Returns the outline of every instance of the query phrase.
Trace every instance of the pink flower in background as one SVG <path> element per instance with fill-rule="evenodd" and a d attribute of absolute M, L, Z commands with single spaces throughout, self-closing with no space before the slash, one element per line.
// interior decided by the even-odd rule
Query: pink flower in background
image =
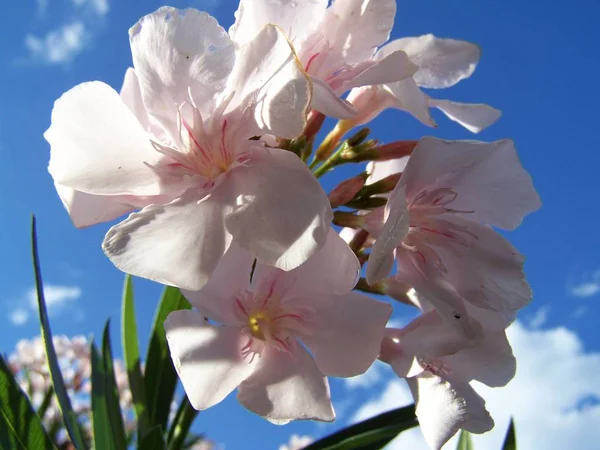
<path fill-rule="evenodd" d="M 501 116 L 500 111 L 485 104 L 474 104 L 435 99 L 422 92 L 420 88 L 440 89 L 447 88 L 472 75 L 480 58 L 481 50 L 477 45 L 453 39 L 442 39 L 429 34 L 421 36 L 404 38 L 392 41 L 380 48 L 374 58 L 377 62 L 400 50 L 405 52 L 418 69 L 414 75 L 405 79 L 373 86 L 359 87 L 352 90 L 347 98 L 359 113 L 351 122 L 354 126 L 364 124 L 370 121 L 387 108 L 394 108 L 407 111 L 424 124 L 436 127 L 428 109 L 435 107 L 442 111 L 448 118 L 459 123 L 473 133 L 477 133 L 491 125 Z"/>
<path fill-rule="evenodd" d="M 174 286 L 190 289 L 201 289 L 233 240 L 263 262 L 286 270 L 295 269 L 323 245 L 332 216 L 326 194 L 306 166 L 291 152 L 266 147 L 264 141 L 251 139 L 264 133 L 291 139 L 303 131 L 311 96 L 310 84 L 284 34 L 269 24 L 237 51 L 224 30 L 207 13 L 165 7 L 145 17 L 129 31 L 135 71 L 127 75 L 121 97 L 112 88 L 101 82 L 83 83 L 64 94 L 55 104 L 51 126 L 44 136 L 51 144 L 50 170 L 60 194 L 77 223 L 84 225 L 113 218 L 135 207 L 145 207 L 108 231 L 103 247 L 110 260 L 123 271 Z"/>
<path fill-rule="evenodd" d="M 390 196 L 385 215 L 387 218 L 372 249 L 367 268 L 367 280 L 371 284 L 385 277 L 392 268 L 394 256 L 398 264 L 396 279 L 414 286 L 417 292 L 426 296 L 449 320 L 462 323 L 465 331 L 471 333 L 461 319 L 465 313 L 464 300 L 483 308 L 506 312 L 514 311 L 527 304 L 531 297 L 531 292 L 522 272 L 523 258 L 505 239 L 488 225 L 509 229 L 517 228 L 525 214 L 540 208 L 540 201 L 529 176 L 520 164 L 512 141 L 505 140 L 487 144 L 473 141 L 447 141 L 426 137 L 418 144 L 408 162 L 396 187 Z"/>
<path fill-rule="evenodd" d="M 331 229 L 325 246 L 298 269 L 287 272 L 258 263 L 249 284 L 253 257 L 233 244 L 202 291 L 184 293 L 198 311 L 177 311 L 170 314 L 165 324 L 171 355 L 190 401 L 196 409 L 203 410 L 218 403 L 238 386 L 238 401 L 250 410 L 276 423 L 285 423 L 295 419 L 333 420 L 335 416 L 331 403 L 327 376 L 353 376 L 364 372 L 378 356 L 384 328 L 392 311 L 390 306 L 349 290 L 355 285 L 360 267 L 353 253 L 339 236 Z M 204 317 L 221 324 L 206 324 Z"/>
<path fill-rule="evenodd" d="M 260 31 L 265 24 L 273 23 L 280 27 L 290 39 L 303 66 L 312 79 L 314 91 L 311 106 L 326 115 L 348 120 L 355 115 L 355 110 L 338 96 L 351 88 L 397 82 L 411 77 L 417 69 L 402 49 L 391 51 L 381 58 L 374 58 L 377 48 L 388 40 L 393 25 L 396 8 L 396 0 L 336 0 L 328 8 L 329 0 L 311 0 L 307 1 L 283 0 L 241 0 L 236 15 L 236 21 L 229 31 L 232 38 L 238 45 L 243 45 Z"/>

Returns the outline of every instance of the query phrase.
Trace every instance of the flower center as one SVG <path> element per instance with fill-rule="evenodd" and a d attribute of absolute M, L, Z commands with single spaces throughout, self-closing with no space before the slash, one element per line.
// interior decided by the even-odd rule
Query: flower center
<path fill-rule="evenodd" d="M 266 336 L 272 336 L 271 327 L 272 319 L 263 312 L 259 311 L 255 313 L 248 316 L 248 328 L 252 336 L 258 339 L 262 340 L 266 340 Z"/>

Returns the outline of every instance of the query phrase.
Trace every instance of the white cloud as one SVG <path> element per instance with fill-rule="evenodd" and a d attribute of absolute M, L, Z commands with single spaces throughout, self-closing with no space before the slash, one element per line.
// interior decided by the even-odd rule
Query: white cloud
<path fill-rule="evenodd" d="M 80 288 L 76 286 L 66 286 L 48 284 L 44 286 L 44 295 L 49 316 L 59 316 L 67 311 L 75 315 L 73 317 L 81 319 L 83 311 L 79 308 L 74 306 L 81 296 L 82 292 Z M 37 315 L 37 294 L 35 288 L 30 288 L 25 295 L 9 306 L 11 310 L 8 314 L 8 318 L 16 327 L 25 324 L 31 316 Z"/>
<path fill-rule="evenodd" d="M 532 328 L 539 328 L 546 324 L 550 310 L 550 305 L 544 305 L 538 309 L 534 314 L 529 320 L 529 326 Z"/>
<path fill-rule="evenodd" d="M 574 448 L 580 450 L 595 449 L 600 438 L 600 387 L 597 377 L 600 372 L 600 353 L 586 352 L 580 339 L 573 331 L 562 327 L 547 329 L 532 329 L 518 322 L 509 327 L 508 334 L 519 365 L 515 379 L 506 387 L 493 389 L 477 384 L 477 389 L 487 401 L 487 405 L 496 422 L 496 428 L 491 432 L 474 438 L 475 447 L 479 450 L 496 450 L 500 448 L 511 414 L 515 419 L 519 450 L 548 450 Z M 359 420 L 411 402 L 409 390 L 402 380 L 388 380 L 382 394 L 356 411 L 354 419 Z M 398 450 L 407 448 L 418 450 L 427 448 L 418 430 L 401 434 L 389 448 Z M 455 438 L 444 448 L 450 450 L 456 448 Z"/>
<path fill-rule="evenodd" d="M 568 290 L 571 295 L 576 297 L 585 298 L 594 296 L 600 292 L 600 270 L 597 270 L 590 274 L 588 273 L 582 275 L 582 281 L 575 283 L 570 283 Z"/>
<path fill-rule="evenodd" d="M 40 38 L 30 34 L 25 37 L 25 44 L 32 60 L 44 62 L 50 64 L 62 63 L 69 62 L 83 50 L 87 36 L 85 25 L 81 22 L 73 22 L 60 28 L 49 31 L 44 37 Z"/>
<path fill-rule="evenodd" d="M 70 0 L 75 7 L 83 9 L 96 14 L 102 16 L 106 15 L 109 11 L 109 7 L 108 0 Z"/>

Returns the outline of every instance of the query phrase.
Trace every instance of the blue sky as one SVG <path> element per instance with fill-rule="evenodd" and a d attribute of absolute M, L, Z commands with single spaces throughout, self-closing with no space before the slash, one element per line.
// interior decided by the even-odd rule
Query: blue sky
<path fill-rule="evenodd" d="M 526 270 L 536 298 L 509 332 L 520 364 L 517 378 L 506 390 L 489 392 L 489 407 L 496 415 L 498 428 L 504 428 L 510 412 L 515 414 L 523 448 L 562 448 L 562 441 L 578 448 L 592 448 L 600 437 L 600 396 L 600 389 L 591 382 L 600 372 L 600 336 L 597 332 L 600 296 L 600 245 L 597 173 L 600 161 L 597 146 L 600 59 L 597 23 L 600 6 L 591 0 L 567 1 L 470 0 L 400 1 L 392 38 L 430 33 L 477 42 L 483 49 L 483 58 L 473 77 L 442 93 L 452 100 L 487 103 L 504 111 L 499 122 L 476 137 L 488 141 L 508 137 L 515 139 L 523 165 L 530 171 L 543 202 L 542 210 L 527 218 L 521 228 L 509 234 L 512 243 L 527 256 Z M 9 14 L 4 14 L 0 53 L 0 196 L 5 213 L 0 214 L 0 246 L 5 256 L 0 282 L 4 286 L 0 304 L 0 352 L 11 352 L 18 339 L 36 336 L 39 329 L 27 295 L 33 284 L 29 245 L 30 213 L 37 214 L 43 271 L 46 283 L 53 286 L 52 327 L 58 334 L 100 334 L 105 318 L 113 318 L 113 342 L 117 343 L 122 275 L 105 257 L 99 245 L 110 223 L 78 231 L 71 224 L 55 192 L 47 169 L 49 147 L 41 135 L 49 125 L 52 102 L 68 89 L 83 81 L 101 80 L 118 89 L 131 62 L 127 31 L 139 17 L 163 5 L 157 1 L 119 2 L 112 0 L 27 0 L 11 3 Z M 355 419 L 410 401 L 405 387 L 379 365 L 359 380 L 331 382 L 339 420 L 332 426 L 306 423 L 277 427 L 247 412 L 232 398 L 200 416 L 195 427 L 230 449 L 274 449 L 294 432 L 318 436 Z M 439 129 L 428 129 L 404 113 L 387 111 L 372 124 L 373 136 L 385 141 L 430 135 L 453 139 L 474 138 L 468 131 L 436 114 Z M 160 288 L 149 282 L 136 280 L 138 318 L 141 337 L 148 333 Z M 232 23 L 236 2 L 212 0 L 184 1 L 171 1 L 172 6 L 192 6 L 212 12 L 226 28 Z M 416 431 L 396 441 L 396 448 L 421 448 L 423 442 Z M 501 431 L 481 439 L 479 448 L 498 449 Z M 339 175 L 329 175 L 324 182 L 328 188 L 340 181 Z"/>

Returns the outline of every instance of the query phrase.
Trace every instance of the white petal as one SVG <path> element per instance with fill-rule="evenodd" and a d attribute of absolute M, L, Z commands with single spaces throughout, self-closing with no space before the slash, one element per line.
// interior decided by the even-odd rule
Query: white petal
<path fill-rule="evenodd" d="M 437 126 L 431 117 L 429 109 L 428 96 L 421 91 L 413 79 L 406 79 L 393 83 L 386 84 L 386 87 L 397 100 L 396 108 L 407 111 L 424 124 L 428 126 Z"/>
<path fill-rule="evenodd" d="M 416 414 L 425 439 L 432 449 L 438 450 L 461 428 L 477 433 L 482 433 L 493 428 L 494 422 L 485 408 L 485 402 L 473 389 L 468 383 L 456 381 L 450 382 L 432 374 L 425 374 L 407 380 L 416 404 Z"/>
<path fill-rule="evenodd" d="M 346 89 L 362 86 L 390 83 L 403 80 L 412 76 L 419 68 L 411 62 L 404 51 L 399 50 L 391 53 L 382 59 L 378 61 L 373 65 L 359 74 L 346 85 L 343 87 Z"/>
<path fill-rule="evenodd" d="M 122 100 L 138 120 L 144 129 L 148 130 L 150 125 L 149 118 L 145 107 L 143 101 L 138 79 L 134 69 L 130 67 L 127 69 L 121 89 L 119 94 Z"/>
<path fill-rule="evenodd" d="M 443 112 L 447 117 L 461 125 L 473 133 L 478 133 L 496 122 L 501 117 L 501 111 L 485 104 L 478 104 L 462 103 L 445 100 L 438 100 L 429 98 L 429 105 L 437 108 Z"/>
<path fill-rule="evenodd" d="M 313 359 L 301 346 L 292 346 L 292 353 L 290 354 L 270 348 L 262 353 L 259 364 L 254 374 L 246 379 L 239 387 L 237 398 L 245 407 L 275 423 L 285 423 L 296 419 L 325 421 L 329 422 L 335 420 L 335 415 L 331 401 L 328 382 L 326 378 L 318 369 Z"/>
<path fill-rule="evenodd" d="M 415 74 L 414 79 L 418 85 L 427 88 L 447 88 L 457 83 L 461 80 L 470 77 L 475 69 L 480 57 L 481 51 L 477 45 L 463 41 L 451 39 L 442 39 L 428 34 L 417 37 L 409 37 L 390 42 L 379 53 L 385 54 L 398 49 L 404 50 L 415 64 L 419 66 L 419 71 Z"/>
<path fill-rule="evenodd" d="M 258 361 L 242 357 L 242 349 L 246 344 L 247 339 L 237 328 L 217 327 L 207 325 L 202 315 L 190 310 L 181 310 L 170 313 L 164 323 L 171 356 L 190 402 L 195 409 L 204 410 L 220 402 L 254 372 Z"/>
<path fill-rule="evenodd" d="M 157 164 L 162 157 L 152 146 L 147 133 L 120 98 L 118 93 L 109 86 L 99 81 L 81 84 L 63 94 L 55 103 L 52 113 L 51 125 L 44 135 L 51 146 L 49 170 L 56 183 L 80 191 L 93 194 L 123 194 L 156 195 L 164 192 L 164 185 L 156 172 L 145 164 Z"/>
<path fill-rule="evenodd" d="M 268 24 L 274 24 L 281 28 L 292 42 L 296 43 L 316 29 L 328 5 L 329 0 L 241 0 L 235 15 L 235 22 L 228 31 L 232 39 L 240 46 L 245 44 L 253 38 Z"/>
<path fill-rule="evenodd" d="M 190 189 L 183 196 L 166 205 L 150 205 L 139 212 L 131 214 L 128 218 L 108 231 L 103 243 L 103 250 L 115 265 L 124 272 L 150 279 L 162 283 L 190 290 L 199 290 L 204 286 L 231 242 L 231 236 L 225 229 L 223 216 L 231 209 L 228 205 L 229 200 L 218 188 L 205 198 Z"/>
<path fill-rule="evenodd" d="M 351 292 L 325 302 L 332 306 L 319 310 L 316 316 L 313 334 L 304 339 L 314 354 L 317 365 L 322 372 L 328 376 L 345 377 L 355 376 L 363 373 L 367 370 L 378 356 L 385 328 L 392 311 L 391 305 L 370 298 L 356 292 Z"/>
<path fill-rule="evenodd" d="M 393 253 L 408 233 L 410 224 L 405 194 L 403 186 L 398 185 L 390 195 L 388 204 L 386 206 L 386 215 L 388 216 L 381 232 L 373 246 L 368 260 L 366 277 L 368 284 L 373 284 L 387 276 L 392 267 L 393 261 Z"/>
<path fill-rule="evenodd" d="M 237 120 L 253 120 L 253 126 L 246 124 L 249 128 L 244 138 L 266 133 L 287 138 L 297 137 L 304 129 L 311 96 L 310 80 L 300 65 L 289 42 L 281 30 L 271 24 L 262 29 L 256 37 L 237 52 L 236 61 L 227 85 L 227 92 L 235 92 L 226 112 L 239 116 Z M 246 117 L 248 108 L 251 113 L 251 118 Z"/>
<path fill-rule="evenodd" d="M 249 167 L 240 167 L 233 170 L 228 174 L 232 189 L 238 205 L 234 211 L 226 217 L 226 227 L 238 244 L 252 253 L 262 262 L 286 270 L 291 270 L 303 263 L 324 245 L 333 215 L 326 195 L 319 183 L 304 163 L 292 152 L 276 149 L 268 149 L 256 148 L 250 158 Z"/>
<path fill-rule="evenodd" d="M 457 210 L 470 211 L 467 218 L 507 229 L 515 229 L 521 222 L 523 217 L 530 212 L 537 210 L 541 205 L 539 197 L 533 186 L 531 178 L 521 165 L 513 142 L 507 139 L 489 143 L 474 141 L 446 141 L 431 137 L 424 137 L 419 141 L 410 158 L 402 177 L 401 184 L 406 185 L 407 198 L 412 198 L 424 189 L 443 188 L 450 188 L 458 195 L 447 207 Z"/>
<path fill-rule="evenodd" d="M 225 87 L 226 81 L 234 63 L 234 46 L 226 32 L 215 19 L 206 13 L 191 9 L 182 11 L 171 7 L 162 7 L 153 13 L 145 16 L 135 25 L 129 31 L 133 62 L 140 85 L 143 101 L 149 114 L 158 120 L 173 137 L 177 136 L 177 109 L 183 101 L 190 101 L 189 92 L 191 92 L 193 101 L 203 113 L 207 112 L 207 106 L 212 104 L 213 97 Z"/>
<path fill-rule="evenodd" d="M 356 111 L 348 101 L 342 99 L 323 81 L 316 78 L 312 78 L 313 93 L 311 106 L 316 110 L 327 116 L 328 116 L 340 119 L 351 119 L 356 115 Z"/>

